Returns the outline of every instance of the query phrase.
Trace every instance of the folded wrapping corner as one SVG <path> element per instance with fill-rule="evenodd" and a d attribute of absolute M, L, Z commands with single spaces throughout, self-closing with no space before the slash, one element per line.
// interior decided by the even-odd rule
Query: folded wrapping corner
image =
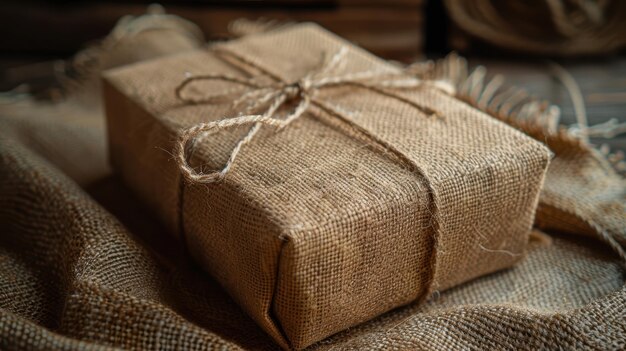
<path fill-rule="evenodd" d="M 282 346 L 299 349 L 399 306 L 427 298 L 431 293 L 510 266 L 523 257 L 550 154 L 542 144 L 435 88 L 405 77 L 399 69 L 310 23 L 247 37 L 213 47 L 106 71 L 104 90 L 108 123 L 111 162 L 124 180 L 159 214 L 169 228 L 185 242 L 196 261 L 216 278 L 239 304 Z M 180 148 L 180 135 L 193 135 Z"/>

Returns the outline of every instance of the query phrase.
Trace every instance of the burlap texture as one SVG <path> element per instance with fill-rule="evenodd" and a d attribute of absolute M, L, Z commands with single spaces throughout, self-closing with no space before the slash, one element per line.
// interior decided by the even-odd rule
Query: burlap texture
<path fill-rule="evenodd" d="M 206 49 L 106 72 L 105 92 L 112 163 L 121 175 L 186 241 L 194 258 L 219 281 L 257 322 L 281 344 L 299 349 L 390 310 L 471 279 L 512 265 L 523 257 L 549 155 L 547 149 L 530 138 L 435 89 L 427 88 L 402 93 L 409 99 L 441 112 L 442 118 L 429 117 L 409 105 L 362 89 L 338 88 L 318 93 L 318 99 L 330 101 L 364 128 L 394 146 L 420 167 L 417 173 L 343 129 L 326 112 L 312 107 L 309 114 L 278 133 L 265 129 L 244 151 L 222 184 L 182 184 L 178 169 L 168 152 L 178 131 L 195 123 L 237 115 L 228 104 L 185 105 L 173 93 L 187 72 L 193 75 L 217 73 L 243 76 L 241 70 Z M 298 79 L 314 67 L 324 52 L 334 53 L 342 46 L 350 47 L 345 70 L 337 75 L 373 70 L 398 70 L 314 25 L 306 24 L 248 37 L 220 46 L 289 83 Z M 226 161 L 238 133 L 210 135 L 195 144 L 194 161 L 214 170 Z M 211 82 L 194 85 L 194 94 L 211 94 L 230 87 Z"/>
<path fill-rule="evenodd" d="M 537 214 L 536 224 L 544 229 L 564 231 L 575 234 L 600 237 L 609 244 L 625 259 L 623 248 L 626 244 L 626 227 L 625 223 L 626 213 L 626 180 L 613 166 L 600 151 L 589 147 L 577 140 L 568 140 L 564 135 L 560 138 L 554 136 L 544 139 L 556 155 L 554 161 L 556 165 L 548 170 L 552 178 L 561 180 L 547 184 L 542 188 L 540 205 Z"/>
<path fill-rule="evenodd" d="M 61 105 L 26 102 L 0 104 L 0 348 L 8 350 L 181 350 L 273 350 L 279 347 L 233 302 L 216 281 L 182 256 L 177 241 L 169 238 L 167 231 L 116 177 L 111 176 L 106 166 L 104 119 L 98 106 L 98 87 L 90 85 L 75 92 Z M 590 232 L 587 238 L 551 232 L 549 237 L 535 231 L 525 259 L 511 268 L 436 294 L 428 303 L 400 308 L 320 342 L 309 349 L 328 350 L 396 349 L 400 350 L 517 349 L 567 349 L 618 350 L 626 348 L 626 294 L 623 270 L 617 257 Z M 570 198 L 567 206 L 581 206 L 592 187 L 602 183 L 612 195 L 584 204 L 589 212 L 603 213 L 601 207 L 619 201 L 626 190 L 623 183 L 603 180 L 619 176 L 610 168 L 598 169 L 593 182 L 579 182 L 580 196 L 570 195 L 576 191 L 559 192 L 558 183 L 575 182 L 577 173 L 594 174 L 595 163 L 564 157 L 562 162 L 551 162 L 545 182 L 557 195 Z M 132 51 L 148 51 L 152 39 L 166 40 L 171 33 L 160 32 L 123 39 L 126 51 L 108 50 L 103 54 L 132 57 Z M 561 139 L 562 151 L 554 150 L 557 160 L 571 144 L 563 134 L 550 134 L 554 143 Z M 626 215 L 612 217 L 617 228 L 626 228 Z M 550 220 L 551 211 L 538 214 L 544 220 Z M 581 229 L 570 225 L 572 233 L 583 233 Z M 601 155 L 596 156 L 597 162 L 607 163 Z"/>
<path fill-rule="evenodd" d="M 0 187 L 0 224 L 3 228 L 0 273 L 0 347 L 9 350 L 140 350 L 151 349 L 174 350 L 275 350 L 280 349 L 229 297 L 212 278 L 178 255 L 176 243 L 167 240 L 168 234 L 120 182 L 102 172 L 102 180 L 88 187 L 87 192 L 34 151 L 3 131 L 0 135 L 0 175 L 3 181 Z M 408 350 L 507 349 L 580 349 L 617 350 L 624 349 L 626 292 L 623 287 L 624 275 L 618 260 L 599 244 L 566 236 L 558 236 L 545 242 L 531 241 L 528 256 L 515 267 L 443 292 L 425 305 L 413 305 L 395 310 L 369 322 L 343 332 L 312 347 L 321 350 L 404 349 Z M 68 148 L 75 147 L 67 140 L 61 146 Z M 104 130 L 91 129 L 104 137 Z M 103 159 L 102 153 L 91 157 Z"/>
<path fill-rule="evenodd" d="M 537 97 L 530 96 L 520 88 L 500 84 L 494 89 L 496 78 L 491 79 L 485 72 L 484 66 L 469 71 L 466 59 L 453 54 L 434 65 L 430 63 L 419 63 L 410 69 L 420 78 L 443 80 L 454 87 L 456 97 L 523 132 L 548 146 L 554 155 L 548 170 L 547 179 L 541 191 L 535 224 L 542 229 L 596 237 L 607 243 L 622 259 L 626 260 L 624 245 L 626 241 L 626 202 L 624 201 L 626 192 L 626 181 L 624 177 L 625 162 L 608 150 L 597 149 L 582 138 L 574 135 L 564 126 L 559 125 L 560 109 Z M 512 99 L 516 96 L 527 96 L 522 99 Z"/>

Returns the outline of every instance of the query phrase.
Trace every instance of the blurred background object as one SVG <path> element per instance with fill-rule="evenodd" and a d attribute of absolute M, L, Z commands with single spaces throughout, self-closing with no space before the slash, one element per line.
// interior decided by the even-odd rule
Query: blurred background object
<path fill-rule="evenodd" d="M 204 34 L 208 41 L 223 40 L 239 36 L 253 30 L 261 30 L 265 26 L 278 25 L 291 22 L 313 21 L 380 56 L 407 62 L 420 58 L 424 50 L 424 0 L 188 0 L 183 1 L 165 0 L 160 3 L 172 15 L 179 16 L 196 24 Z M 60 70 L 56 59 L 70 57 L 79 50 L 106 36 L 121 17 L 143 15 L 148 7 L 158 12 L 161 7 L 142 0 L 115 1 L 111 0 L 95 1 L 68 0 L 62 1 L 26 0 L 22 1 L 9 0 L 0 2 L 0 34 L 0 75 L 0 90 L 9 90 L 27 81 L 31 90 L 39 91 L 57 83 L 50 73 Z"/>
<path fill-rule="evenodd" d="M 444 0 L 445 6 L 453 22 L 450 38 L 450 43 L 454 49 L 465 51 L 471 50 L 474 45 L 488 44 L 515 52 L 555 56 L 568 56 L 599 55 L 614 52 L 626 46 L 626 2 L 606 0 L 531 0 L 527 1 L 469 0 Z"/>
<path fill-rule="evenodd" d="M 274 21 L 313 21 L 381 56 L 410 59 L 422 52 L 424 19 L 423 9 L 425 0 L 317 0 L 196 0 L 182 1 L 167 0 L 160 2 L 170 14 L 177 15 L 196 23 L 204 32 L 209 40 L 225 39 L 233 36 L 228 24 L 237 19 L 266 19 Z M 88 41 L 105 36 L 119 18 L 125 15 L 141 15 L 150 1 L 131 0 L 127 1 L 27 1 L 5 1 L 0 7 L 0 32 L 13 34 L 0 36 L 0 48 L 5 51 L 24 52 L 72 52 Z"/>

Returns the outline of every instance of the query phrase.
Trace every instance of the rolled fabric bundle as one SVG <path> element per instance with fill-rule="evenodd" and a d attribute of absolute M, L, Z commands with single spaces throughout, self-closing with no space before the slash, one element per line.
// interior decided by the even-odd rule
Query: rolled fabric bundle
<path fill-rule="evenodd" d="M 299 349 L 399 306 L 424 299 L 436 292 L 511 266 L 523 258 L 550 154 L 542 144 L 449 95 L 445 84 L 411 77 L 399 68 L 377 58 L 313 24 L 301 24 L 254 35 L 204 49 L 114 69 L 104 74 L 104 91 L 112 165 L 131 188 L 158 213 L 170 229 L 184 241 L 191 254 L 282 347 Z"/>
<path fill-rule="evenodd" d="M 453 22 L 461 31 L 495 46 L 515 51 L 543 55 L 559 56 L 592 55 L 614 52 L 626 46 L 626 3 L 618 0 L 592 0 L 588 1 L 570 0 L 497 1 L 487 0 L 473 0 L 467 1 L 445 0 L 444 3 L 448 13 Z"/>

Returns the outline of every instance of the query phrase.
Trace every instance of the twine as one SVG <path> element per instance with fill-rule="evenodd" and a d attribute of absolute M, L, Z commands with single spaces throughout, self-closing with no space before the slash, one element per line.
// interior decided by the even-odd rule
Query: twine
<path fill-rule="evenodd" d="M 271 75 L 249 78 L 242 78 L 221 74 L 211 74 L 186 77 L 175 89 L 176 96 L 182 101 L 192 104 L 212 103 L 231 99 L 233 109 L 239 108 L 242 104 L 248 103 L 242 115 L 206 123 L 199 123 L 182 131 L 174 150 L 175 158 L 186 181 L 206 184 L 221 181 L 228 174 L 243 146 L 251 141 L 263 125 L 281 130 L 299 118 L 313 105 L 327 111 L 329 115 L 344 122 L 371 141 L 398 156 L 404 158 L 395 148 L 359 126 L 351 119 L 324 102 L 316 98 L 317 92 L 330 87 L 350 87 L 364 89 L 407 103 L 428 116 L 441 116 L 437 111 L 412 101 L 398 94 L 399 90 L 417 88 L 423 85 L 424 81 L 415 77 L 409 77 L 403 72 L 377 71 L 373 70 L 341 75 L 331 75 L 332 72 L 345 67 L 347 48 L 343 47 L 329 59 L 323 56 L 320 67 L 311 71 L 298 81 L 287 83 Z M 202 134 L 211 132 L 215 133 L 245 125 L 252 125 L 251 129 L 234 147 L 223 169 L 209 173 L 198 172 L 189 163 L 190 155 L 195 147 L 195 140 Z M 249 89 L 233 89 L 196 98 L 185 96 L 184 92 L 190 84 L 202 80 L 215 80 L 238 84 Z M 283 119 L 276 118 L 277 111 L 288 103 L 296 105 Z M 240 60 L 263 72 L 261 67 L 241 58 Z M 270 78 L 269 83 L 267 79 L 263 82 L 260 78 Z"/>

